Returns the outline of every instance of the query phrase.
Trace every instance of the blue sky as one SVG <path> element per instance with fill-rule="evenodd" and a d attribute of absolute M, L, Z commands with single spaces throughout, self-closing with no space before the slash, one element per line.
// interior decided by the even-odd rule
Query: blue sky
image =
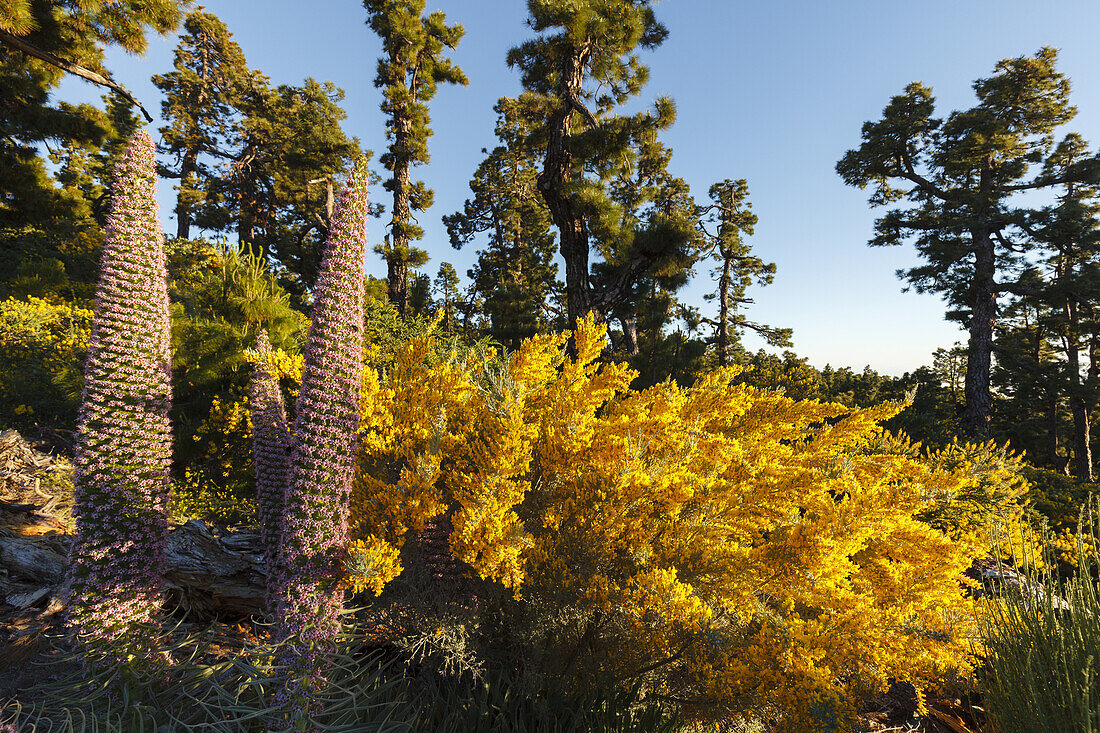
<path fill-rule="evenodd" d="M 966 338 L 956 325 L 943 321 L 943 304 L 936 296 L 904 293 L 893 272 L 916 263 L 911 248 L 867 248 L 874 216 L 862 191 L 845 187 L 833 167 L 846 150 L 858 145 L 861 123 L 878 117 L 891 96 L 916 79 L 934 87 L 939 115 L 972 104 L 971 81 L 990 74 L 998 59 L 1029 54 L 1046 44 L 1061 49 L 1059 69 L 1070 77 L 1079 114 L 1069 128 L 1100 144 L 1100 49 L 1094 37 L 1100 25 L 1100 4 L 1092 0 L 923 0 L 909 3 L 896 0 L 793 0 L 742 2 L 727 0 L 665 0 L 654 7 L 671 32 L 666 44 L 642 57 L 653 72 L 644 99 L 667 94 L 677 103 L 677 124 L 662 138 L 674 151 L 672 170 L 686 179 L 701 202 L 714 180 L 746 177 L 759 223 L 751 243 L 758 255 L 777 264 L 775 284 L 752 293 L 751 319 L 794 329 L 794 350 L 816 365 L 871 367 L 895 375 L 929 362 L 932 350 Z M 481 148 L 493 146 L 494 102 L 519 91 L 519 76 L 504 63 L 507 50 L 530 36 L 523 0 L 428 0 L 428 10 L 440 9 L 467 31 L 454 57 L 471 81 L 467 88 L 442 88 L 432 105 L 431 164 L 416 171 L 436 193 L 435 205 L 422 219 L 432 276 L 441 261 L 451 261 L 463 275 L 475 257 L 474 247 L 456 253 L 449 245 L 440 217 L 458 210 L 469 193 L 467 182 L 482 157 Z M 346 130 L 378 154 L 385 144 L 379 91 L 372 86 L 380 43 L 365 24 L 365 12 L 356 0 L 206 0 L 205 7 L 226 21 L 251 65 L 278 83 L 299 83 L 308 76 L 333 82 L 345 90 Z M 169 70 L 176 37 L 154 37 L 144 58 L 110 50 L 107 66 L 156 116 L 161 100 L 148 77 Z M 701 267 L 681 298 L 709 310 L 701 295 L 713 288 L 708 267 Z M 74 102 L 98 98 L 100 90 L 74 78 L 64 83 L 57 96 Z M 168 181 L 161 182 L 162 219 L 171 231 L 173 192 Z M 385 265 L 372 252 L 367 267 L 384 277 Z M 371 221 L 371 243 L 381 240 L 381 222 Z M 385 203 L 380 186 L 371 196 Z"/>

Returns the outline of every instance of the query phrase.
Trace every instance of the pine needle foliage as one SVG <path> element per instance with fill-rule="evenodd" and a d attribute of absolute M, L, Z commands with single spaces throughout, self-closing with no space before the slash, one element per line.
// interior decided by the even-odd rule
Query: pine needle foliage
<path fill-rule="evenodd" d="M 1045 557 L 1017 557 L 1028 580 L 1004 597 L 990 601 L 984 637 L 986 665 L 984 679 L 985 704 L 999 733 L 1093 733 L 1100 730 L 1100 587 L 1097 580 L 1100 564 L 1093 549 L 1100 540 L 1100 503 L 1090 500 L 1077 532 L 1077 573 L 1070 578 L 1060 578 L 1053 558 L 1058 549 L 1053 542 L 1045 546 Z"/>

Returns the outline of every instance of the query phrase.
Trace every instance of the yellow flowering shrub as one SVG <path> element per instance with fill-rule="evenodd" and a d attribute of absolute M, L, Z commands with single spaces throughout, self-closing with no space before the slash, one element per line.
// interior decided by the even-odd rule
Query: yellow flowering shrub
<path fill-rule="evenodd" d="M 216 394 L 211 400 L 207 415 L 184 433 L 184 439 L 194 443 L 187 462 L 179 471 L 179 479 L 173 482 L 170 510 L 176 519 L 197 518 L 228 524 L 255 521 L 256 504 L 250 493 L 254 478 L 253 474 L 251 410 L 247 390 L 232 385 L 224 394 Z M 288 391 L 292 401 L 296 396 L 304 358 L 299 354 L 291 354 L 276 348 L 270 355 L 269 366 L 276 378 L 289 386 Z M 259 357 L 251 350 L 243 355 L 247 362 Z"/>
<path fill-rule="evenodd" d="M 974 606 L 964 593 L 963 570 L 987 548 L 989 527 L 966 503 L 1008 507 L 1025 487 L 1013 474 L 1011 455 L 989 458 L 990 449 L 953 446 L 930 456 L 879 427 L 903 407 L 893 404 L 860 410 L 788 397 L 738 382 L 736 369 L 715 370 L 687 389 L 668 382 L 641 391 L 631 390 L 632 369 L 598 361 L 605 342 L 603 328 L 582 320 L 574 336 L 576 357 L 564 356 L 565 335 L 533 337 L 500 364 L 482 355 L 433 357 L 428 336 L 414 338 L 398 351 L 393 366 L 382 376 L 368 369 L 364 389 L 361 468 L 353 496 L 352 523 L 356 542 L 348 560 L 351 584 L 377 592 L 401 571 L 399 550 L 429 519 L 448 512 L 452 519 L 451 550 L 478 573 L 509 588 L 512 638 L 526 639 L 525 664 L 547 675 L 644 684 L 648 694 L 665 695 L 698 719 L 751 712 L 786 730 L 841 730 L 861 701 L 895 677 L 920 686 L 970 671 Z"/>
<path fill-rule="evenodd" d="M 10 298 L 0 303 L 0 428 L 15 428 L 28 433 L 38 425 L 73 429 L 82 386 L 82 372 L 92 320 L 92 311 L 57 298 L 45 299 L 31 296 L 24 299 Z"/>

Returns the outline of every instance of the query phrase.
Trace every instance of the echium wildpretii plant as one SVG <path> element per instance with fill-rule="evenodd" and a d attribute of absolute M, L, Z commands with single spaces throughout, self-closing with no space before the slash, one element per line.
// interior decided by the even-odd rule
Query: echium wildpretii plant
<path fill-rule="evenodd" d="M 279 545 L 276 611 L 276 627 L 283 638 L 300 637 L 295 647 L 300 656 L 289 663 L 308 677 L 316 671 L 339 632 L 343 597 L 342 568 L 348 542 L 349 498 L 355 469 L 363 367 L 364 256 L 368 173 L 364 162 L 359 162 L 337 204 L 322 261 L 304 359 L 302 379 L 293 431 L 294 442 Z M 281 697 L 293 699 L 296 695 L 289 685 Z"/>
<path fill-rule="evenodd" d="M 279 533 L 289 476 L 291 444 L 282 392 L 271 366 L 272 350 L 266 330 L 261 330 L 257 338 L 256 355 L 252 374 L 250 394 L 254 460 L 258 517 L 267 574 L 267 602 L 269 610 L 274 610 L 276 581 L 279 577 L 278 562 Z"/>
<path fill-rule="evenodd" d="M 77 640 L 111 640 L 154 618 L 162 604 L 171 446 L 169 411 L 171 401 L 168 291 L 164 239 L 158 218 L 154 142 L 144 130 L 135 134 L 115 173 L 86 368 L 83 399 L 79 414 L 74 469 L 74 516 L 77 534 L 71 546 L 68 579 L 70 628 Z"/>

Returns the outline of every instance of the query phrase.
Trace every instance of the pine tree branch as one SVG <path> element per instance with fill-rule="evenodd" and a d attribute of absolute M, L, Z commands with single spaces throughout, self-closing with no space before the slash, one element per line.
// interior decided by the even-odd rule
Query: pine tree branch
<path fill-rule="evenodd" d="M 1040 179 L 1033 181 L 1029 183 L 1003 186 L 1001 190 L 1013 192 L 1036 189 L 1054 185 L 1058 185 L 1077 182 L 1077 177 L 1069 175 L 1059 177 Z"/>
<path fill-rule="evenodd" d="M 139 108 L 143 114 L 147 122 L 153 122 L 153 118 L 145 108 L 128 92 L 115 82 L 97 73 L 38 48 L 19 37 L 0 29 L 0 42 L 10 46 L 32 57 L 36 58 L 64 71 L 101 86 L 107 87 Z"/>
<path fill-rule="evenodd" d="M 898 159 L 901 176 L 902 177 L 918 185 L 918 187 L 942 200 L 951 200 L 958 197 L 952 197 L 949 192 L 938 187 L 930 181 L 916 172 L 916 171 L 908 151 L 898 154 Z"/>

